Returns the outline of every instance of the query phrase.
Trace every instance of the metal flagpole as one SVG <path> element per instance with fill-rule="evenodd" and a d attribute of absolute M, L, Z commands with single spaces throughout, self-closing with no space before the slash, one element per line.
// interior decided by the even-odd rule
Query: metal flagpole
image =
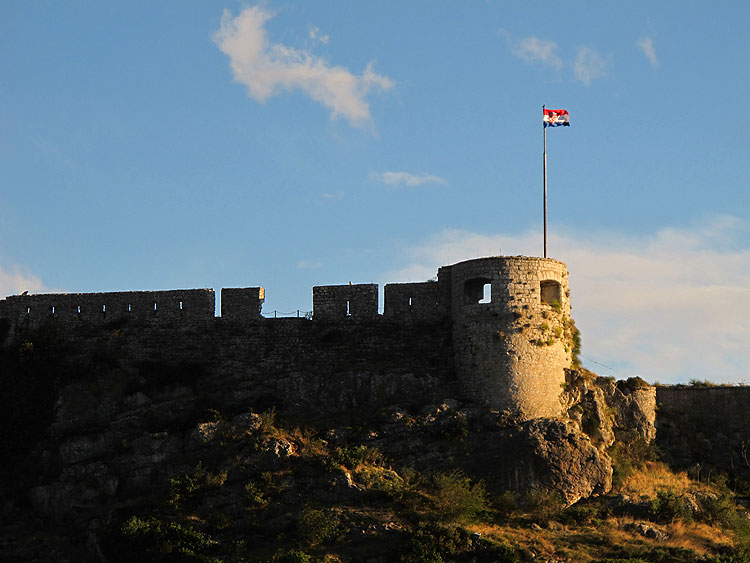
<path fill-rule="evenodd" d="M 545 105 L 543 105 L 543 177 L 544 181 L 543 202 L 544 228 L 544 258 L 547 258 L 547 170 L 546 147 L 546 128 L 544 120 L 544 115 Z"/>

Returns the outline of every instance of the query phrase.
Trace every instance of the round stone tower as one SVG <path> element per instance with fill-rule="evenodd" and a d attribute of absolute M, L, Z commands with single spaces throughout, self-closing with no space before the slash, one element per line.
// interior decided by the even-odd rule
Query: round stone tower
<path fill-rule="evenodd" d="M 450 266 L 451 314 L 453 321 L 453 340 L 457 374 L 465 395 L 493 409 L 509 412 L 525 420 L 538 417 L 553 417 L 561 414 L 562 408 L 559 398 L 565 381 L 565 369 L 571 367 L 575 333 L 575 327 L 570 317 L 570 309 L 567 268 L 563 263 L 550 258 L 514 257 L 489 257 L 466 261 Z"/>

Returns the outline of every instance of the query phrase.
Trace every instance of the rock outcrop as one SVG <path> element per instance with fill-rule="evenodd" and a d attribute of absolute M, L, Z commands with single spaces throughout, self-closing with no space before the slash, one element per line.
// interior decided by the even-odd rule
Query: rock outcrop
<path fill-rule="evenodd" d="M 559 493 L 565 503 L 569 505 L 581 499 L 605 493 L 612 488 L 612 462 L 606 452 L 596 447 L 590 438 L 578 429 L 574 422 L 550 419 L 535 419 L 510 430 L 503 437 L 507 448 L 513 452 L 513 479 L 517 481 L 517 490 L 545 489 Z"/>

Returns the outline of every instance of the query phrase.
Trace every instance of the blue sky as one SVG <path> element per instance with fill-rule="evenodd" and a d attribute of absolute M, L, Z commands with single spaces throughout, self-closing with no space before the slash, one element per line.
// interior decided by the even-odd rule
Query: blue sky
<path fill-rule="evenodd" d="M 310 310 L 313 284 L 419 281 L 433 277 L 440 265 L 487 254 L 542 254 L 541 104 L 570 111 L 571 127 L 548 130 L 550 255 L 569 264 L 574 317 L 582 331 L 586 365 L 601 374 L 668 382 L 696 379 L 750 383 L 750 192 L 745 172 L 750 153 L 741 115 L 750 86 L 747 2 L 460 2 L 436 1 L 388 2 L 96 2 L 5 1 L 0 6 L 0 297 L 22 291 L 80 291 L 265 286 L 265 313 Z"/>

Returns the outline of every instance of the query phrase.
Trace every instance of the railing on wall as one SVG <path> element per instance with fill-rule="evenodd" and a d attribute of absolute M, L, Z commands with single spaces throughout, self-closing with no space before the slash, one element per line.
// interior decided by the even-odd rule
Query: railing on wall
<path fill-rule="evenodd" d="M 275 310 L 270 312 L 262 312 L 263 318 L 303 318 L 309 320 L 313 319 L 313 311 L 304 311 L 297 309 L 296 311 L 286 312 L 279 311 Z"/>

